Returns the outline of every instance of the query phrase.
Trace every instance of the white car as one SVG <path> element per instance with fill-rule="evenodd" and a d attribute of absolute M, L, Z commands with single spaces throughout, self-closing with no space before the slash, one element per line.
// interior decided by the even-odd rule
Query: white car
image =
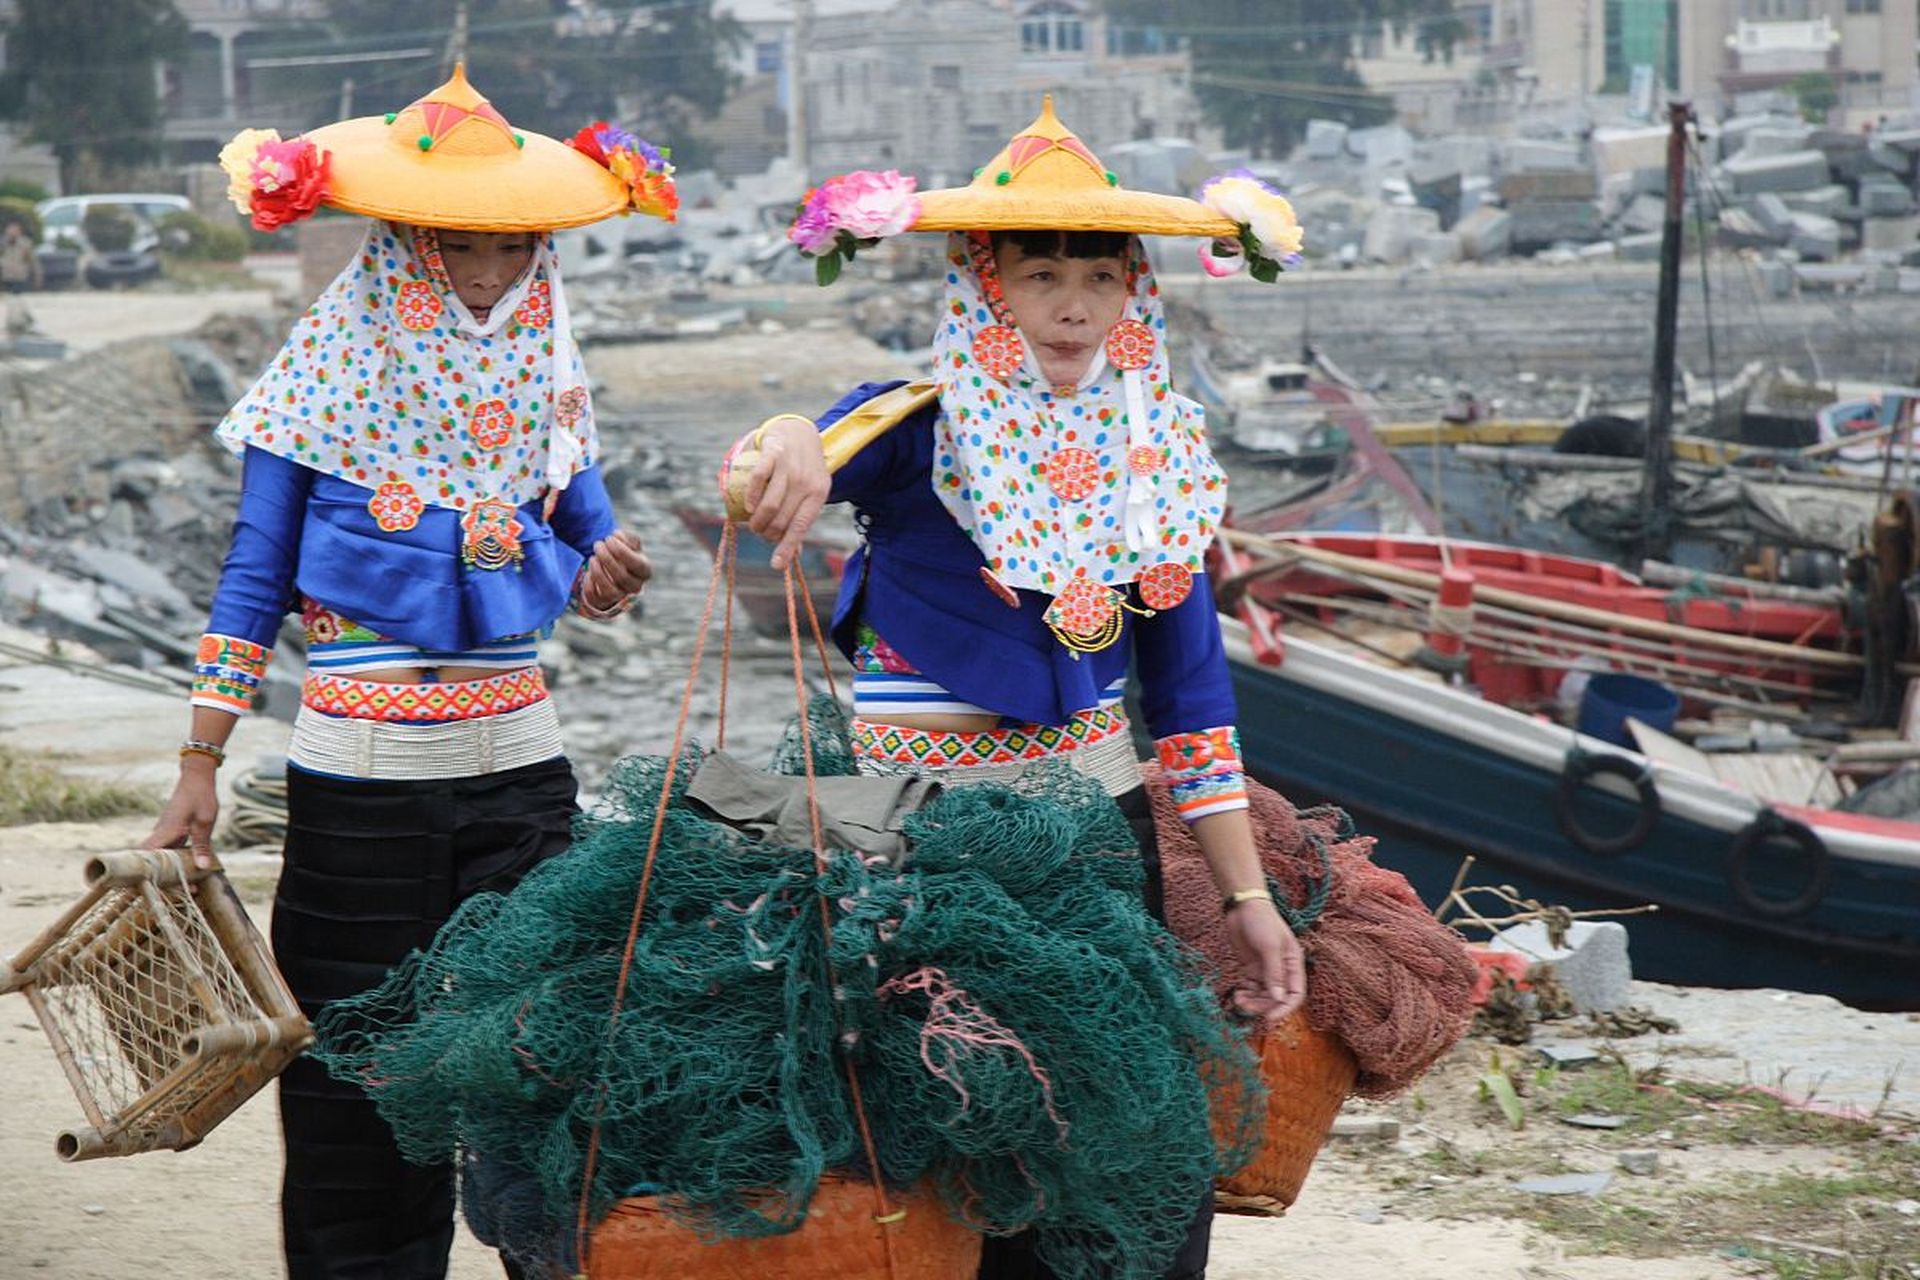
<path fill-rule="evenodd" d="M 85 245 L 83 223 L 87 210 L 96 205 L 119 206 L 135 216 L 137 227 L 131 251 L 145 253 L 158 245 L 158 223 L 169 213 L 191 211 L 191 205 L 185 196 L 165 193 L 105 193 L 56 197 L 39 203 L 35 208 L 42 222 L 42 247 L 57 247 L 68 243 Z"/>

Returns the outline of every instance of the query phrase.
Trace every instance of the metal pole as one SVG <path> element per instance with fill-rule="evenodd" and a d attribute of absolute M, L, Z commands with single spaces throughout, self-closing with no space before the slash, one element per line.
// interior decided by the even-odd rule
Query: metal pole
<path fill-rule="evenodd" d="M 1641 545 L 1638 560 L 1670 560 L 1672 501 L 1672 427 L 1673 387 L 1676 369 L 1676 336 L 1685 193 L 1686 130 L 1693 117 L 1690 103 L 1670 103 L 1670 131 L 1667 154 L 1666 195 L 1656 319 L 1656 335 L 1651 390 L 1651 406 L 1647 425 L 1644 478 L 1640 508 Z"/>
<path fill-rule="evenodd" d="M 788 70 L 789 82 L 789 155 L 797 168 L 804 184 L 810 180 L 809 122 L 807 106 L 807 68 L 813 13 L 811 0 L 794 0 L 794 22 L 792 36 L 792 54 Z"/>

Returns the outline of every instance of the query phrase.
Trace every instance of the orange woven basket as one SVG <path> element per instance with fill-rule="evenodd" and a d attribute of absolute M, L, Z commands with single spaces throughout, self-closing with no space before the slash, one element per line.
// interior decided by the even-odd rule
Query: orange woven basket
<path fill-rule="evenodd" d="M 1312 1028 L 1298 1011 L 1260 1039 L 1260 1072 L 1269 1091 L 1262 1141 L 1247 1166 L 1217 1184 L 1219 1190 L 1238 1196 L 1270 1198 L 1291 1207 L 1359 1072 L 1354 1056 L 1336 1037 Z"/>
<path fill-rule="evenodd" d="M 822 1178 L 802 1226 L 789 1234 L 749 1239 L 731 1238 L 709 1243 L 670 1217 L 652 1197 L 618 1202 L 592 1235 L 588 1271 L 591 1280 L 682 1280 L 696 1275 L 704 1280 L 973 1280 L 978 1270 L 982 1244 L 980 1234 L 949 1217 L 937 1197 L 924 1189 L 890 1195 L 891 1221 L 877 1222 L 873 1185 L 828 1174 Z"/>

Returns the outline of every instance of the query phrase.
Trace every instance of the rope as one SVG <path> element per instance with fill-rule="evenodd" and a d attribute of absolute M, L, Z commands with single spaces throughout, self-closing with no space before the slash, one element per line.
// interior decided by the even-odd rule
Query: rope
<path fill-rule="evenodd" d="M 683 749 L 693 696 L 709 632 L 724 564 L 730 564 L 736 540 L 734 523 L 725 525 L 708 584 L 688 674 L 669 753 L 622 956 L 600 1062 L 600 1078 L 582 1178 L 576 1225 L 576 1252 L 583 1274 L 588 1270 L 590 1236 L 588 1226 L 592 1186 L 596 1170 L 606 1103 L 606 1059 L 615 1042 L 615 1033 L 627 990 L 644 910 L 660 846 L 675 777 Z"/>

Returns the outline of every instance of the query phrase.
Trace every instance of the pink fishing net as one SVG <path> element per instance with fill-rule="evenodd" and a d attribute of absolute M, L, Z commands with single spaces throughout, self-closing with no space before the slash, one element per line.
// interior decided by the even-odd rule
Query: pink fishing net
<path fill-rule="evenodd" d="M 1249 779 L 1248 786 L 1256 841 L 1265 871 L 1294 907 L 1317 901 L 1316 883 L 1326 883 L 1323 907 L 1301 938 L 1308 960 L 1307 1021 L 1342 1040 L 1359 1061 L 1358 1094 L 1377 1099 L 1405 1089 L 1463 1035 L 1474 1011 L 1470 999 L 1477 974 L 1461 936 L 1435 920 L 1403 876 L 1372 863 L 1373 838 L 1353 835 L 1345 813 L 1330 807 L 1299 812 L 1280 794 Z M 1153 806 L 1165 879 L 1166 914 L 1171 931 L 1210 960 L 1223 996 L 1240 974 L 1226 937 L 1218 892 L 1191 830 L 1180 820 L 1157 765 L 1142 765 Z"/>

